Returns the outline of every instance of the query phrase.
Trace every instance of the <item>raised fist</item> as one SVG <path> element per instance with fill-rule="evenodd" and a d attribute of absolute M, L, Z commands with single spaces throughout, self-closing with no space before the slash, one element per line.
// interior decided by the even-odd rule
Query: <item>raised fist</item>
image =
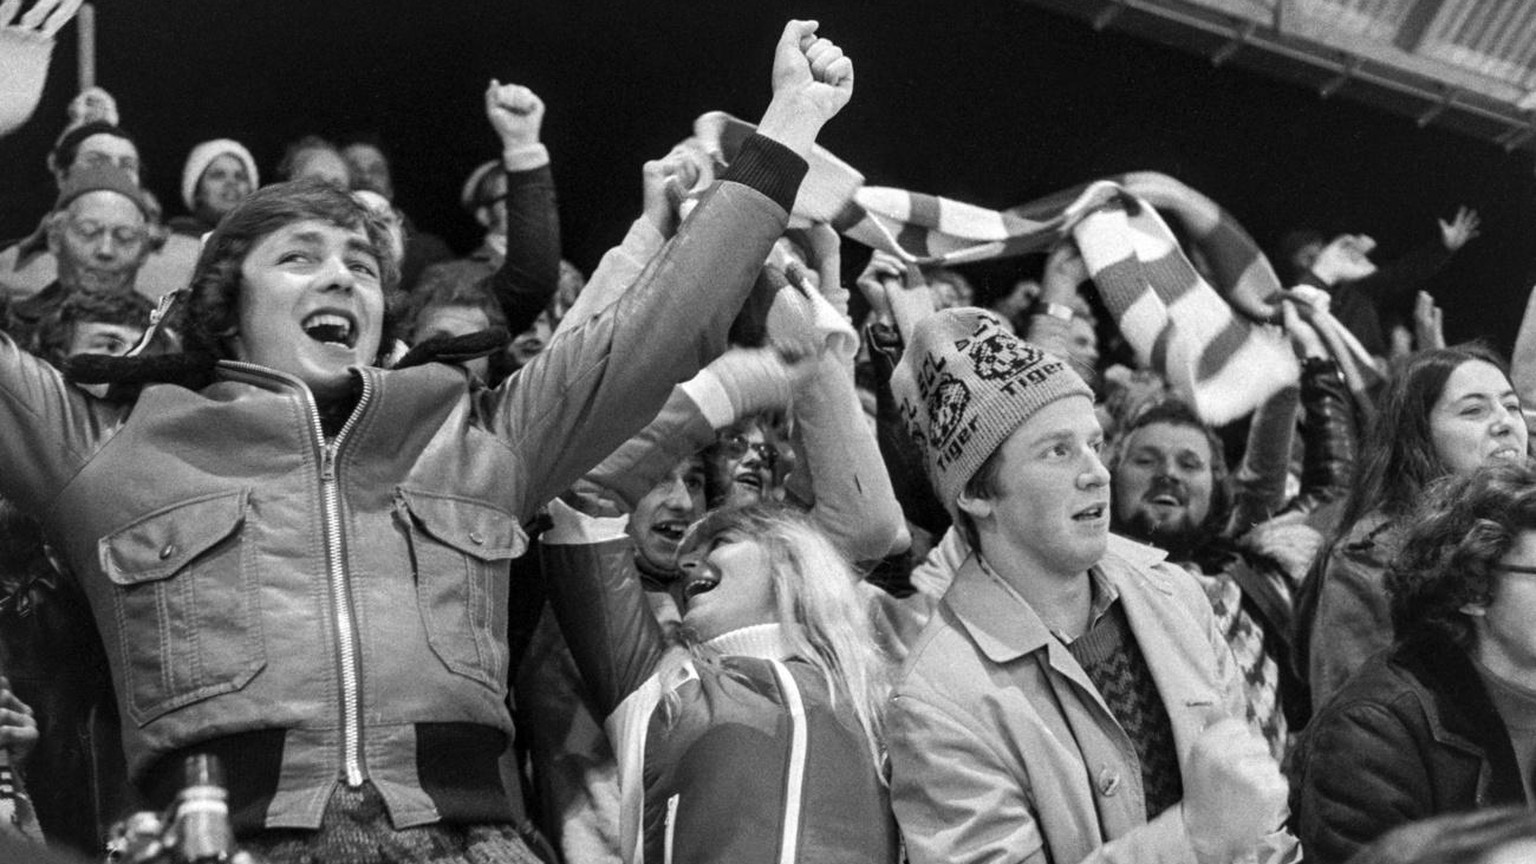
<path fill-rule="evenodd" d="M 485 106 L 487 119 L 502 141 L 504 151 L 538 143 L 545 106 L 541 99 L 527 87 L 514 84 L 503 84 L 492 78 L 485 93 Z"/>
<path fill-rule="evenodd" d="M 799 99 L 818 112 L 818 119 L 824 122 L 832 117 L 848 102 L 853 90 L 854 73 L 852 61 L 830 40 L 816 36 L 818 22 L 793 20 L 788 22 L 776 47 L 772 78 L 775 97 L 787 96 Z"/>

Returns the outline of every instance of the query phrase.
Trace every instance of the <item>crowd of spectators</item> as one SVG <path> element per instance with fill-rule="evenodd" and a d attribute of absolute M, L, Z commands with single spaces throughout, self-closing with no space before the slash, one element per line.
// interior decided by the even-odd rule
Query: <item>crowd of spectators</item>
<path fill-rule="evenodd" d="M 1508 860 L 1536 842 L 1536 485 L 1520 383 L 1536 380 L 1536 319 L 1524 322 L 1512 365 L 1486 343 L 1446 346 L 1428 280 L 1479 232 L 1478 213 L 1461 207 L 1423 250 L 1378 269 L 1371 237 L 1299 231 L 1279 242 L 1287 278 L 1245 306 L 1239 280 L 1271 267 L 1261 256 L 1235 268 L 1222 245 L 1249 241 L 1212 202 L 1160 174 L 1125 179 L 1034 252 L 1040 276 L 982 294 L 961 265 L 890 244 L 871 250 L 805 213 L 827 158 L 814 141 L 854 94 L 854 62 L 812 22 L 789 21 L 774 50 L 769 107 L 736 135 L 697 134 L 639 168 L 643 211 L 588 278 L 563 260 L 542 99 L 526 87 L 490 81 L 483 110 L 503 149 L 468 174 L 458 200 L 486 233 L 464 257 L 397 208 L 387 142 L 302 137 L 269 172 L 231 138 L 198 143 L 183 165 L 177 217 L 142 187 L 137 143 L 107 92 L 82 92 L 49 157 L 58 197 L 32 234 L 0 249 L 0 768 L 0 853 L 46 846 L 100 860 L 177 860 L 160 817 L 176 814 L 189 757 L 218 756 L 229 824 L 244 860 L 279 862 L 1199 862 Z M 1235 421 L 1171 368 L 1208 313 L 1171 301 L 1154 344 L 1138 347 L 1148 301 L 1118 295 L 1129 266 L 1148 295 L 1227 294 L 1240 332 L 1279 346 L 1278 385 L 1256 393 Z M 1141 268 L 1109 260 L 1081 223 L 1138 210 L 1130 189 L 1151 189 L 1186 247 Z M 22 16 L 0 4 L 6 39 L 46 43 L 79 3 L 43 0 Z M 843 256 L 868 260 L 845 290 Z M 0 122 L 24 121 L 31 108 L 4 104 Z"/>

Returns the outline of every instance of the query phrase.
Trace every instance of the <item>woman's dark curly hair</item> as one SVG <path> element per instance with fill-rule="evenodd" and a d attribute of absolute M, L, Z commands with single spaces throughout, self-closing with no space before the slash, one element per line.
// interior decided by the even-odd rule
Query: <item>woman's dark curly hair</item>
<path fill-rule="evenodd" d="M 1395 637 L 1399 642 L 1425 637 L 1448 639 L 1465 650 L 1471 650 L 1475 634 L 1470 618 L 1460 610 L 1468 604 L 1485 605 L 1492 602 L 1496 567 L 1525 531 L 1536 531 L 1536 466 L 1529 460 L 1512 461 L 1496 460 L 1465 476 L 1449 476 L 1431 486 L 1423 502 L 1409 519 L 1403 541 L 1385 574 Z"/>
<path fill-rule="evenodd" d="M 399 265 L 388 252 L 390 245 L 388 230 L 383 221 L 346 191 L 322 180 L 309 178 L 266 186 L 250 195 L 222 220 L 205 242 L 191 278 L 190 293 L 181 324 L 186 350 L 206 352 L 220 359 L 233 359 L 226 341 L 237 330 L 238 299 L 243 280 L 241 270 L 248 253 L 269 235 L 297 221 L 315 220 L 347 229 L 363 229 L 377 254 L 385 304 L 379 356 L 387 355 L 395 342 L 403 297 L 398 288 L 400 277 Z"/>

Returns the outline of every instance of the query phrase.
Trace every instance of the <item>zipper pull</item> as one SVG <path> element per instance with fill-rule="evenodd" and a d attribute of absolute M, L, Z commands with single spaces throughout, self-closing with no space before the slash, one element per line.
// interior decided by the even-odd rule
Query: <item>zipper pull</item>
<path fill-rule="evenodd" d="M 336 453 L 334 443 L 329 442 L 322 446 L 321 479 L 324 481 L 335 481 L 335 457 Z"/>

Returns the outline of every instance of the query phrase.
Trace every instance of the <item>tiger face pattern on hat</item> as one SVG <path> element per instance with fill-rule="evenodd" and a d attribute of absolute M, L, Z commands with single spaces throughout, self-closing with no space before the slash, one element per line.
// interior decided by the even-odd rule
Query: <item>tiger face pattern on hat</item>
<path fill-rule="evenodd" d="M 1076 394 L 1092 399 L 1092 390 L 1063 360 L 1009 333 L 994 314 L 974 307 L 943 310 L 920 322 L 892 377 L 892 388 L 907 431 L 922 450 L 929 477 L 943 504 L 951 509 L 965 485 L 983 463 L 1021 423 L 1050 402 Z"/>

